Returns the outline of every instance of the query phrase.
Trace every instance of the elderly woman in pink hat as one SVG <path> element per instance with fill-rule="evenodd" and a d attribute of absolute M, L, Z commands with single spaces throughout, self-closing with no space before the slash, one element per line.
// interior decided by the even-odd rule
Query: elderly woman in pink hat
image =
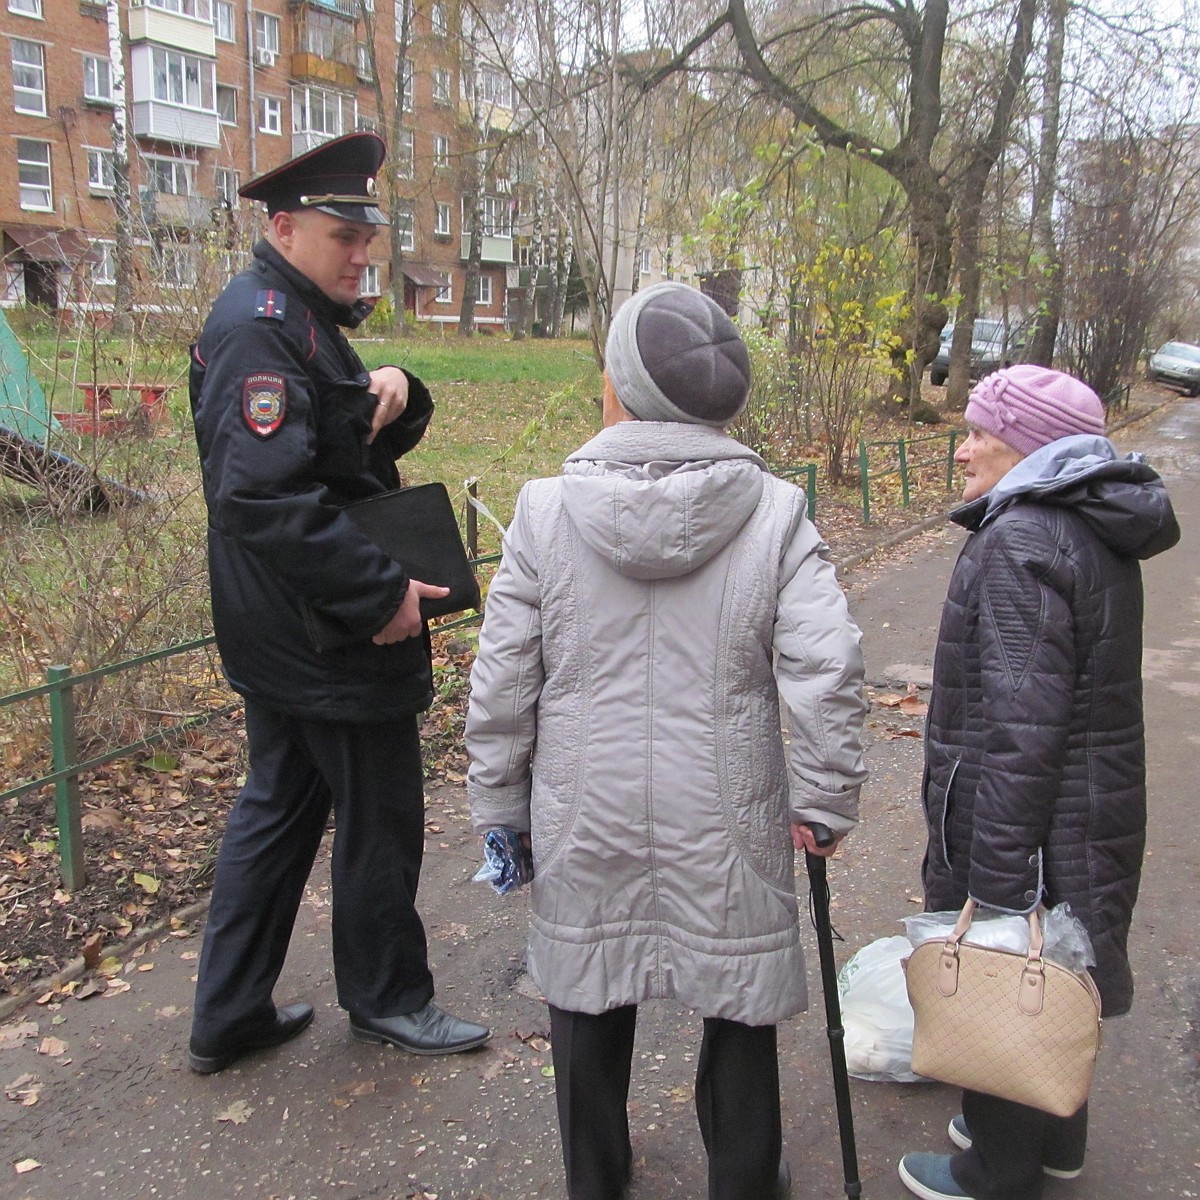
<path fill-rule="evenodd" d="M 965 412 L 970 434 L 955 456 L 965 473 L 964 504 L 950 515 L 970 532 L 951 578 L 939 632 L 928 721 L 923 799 L 929 830 L 922 876 L 927 910 L 957 910 L 970 898 L 989 909 L 1017 915 L 1066 901 L 1090 933 L 1097 961 L 1093 972 L 1107 1018 L 1128 1012 L 1134 992 L 1126 945 L 1143 860 L 1146 807 L 1141 667 L 1143 598 L 1139 562 L 1174 545 L 1180 533 L 1163 482 L 1139 455 L 1121 456 L 1105 435 L 1104 408 L 1093 390 L 1068 374 L 1023 364 L 990 374 L 975 387 Z M 900 1161 L 900 1177 L 911 1192 L 928 1200 L 1041 1200 L 1045 1175 L 1069 1179 L 1081 1174 L 1086 1146 L 1087 1107 L 1066 1119 L 981 1093 L 964 1091 L 962 1112 L 951 1120 L 948 1133 L 959 1154 L 909 1153 Z"/>

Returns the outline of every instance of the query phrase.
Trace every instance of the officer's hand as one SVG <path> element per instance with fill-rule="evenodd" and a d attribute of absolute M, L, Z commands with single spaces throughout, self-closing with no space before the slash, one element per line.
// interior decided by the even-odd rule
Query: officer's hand
<path fill-rule="evenodd" d="M 804 851 L 818 857 L 829 857 L 834 854 L 842 838 L 836 835 L 833 843 L 824 847 L 817 847 L 811 828 L 806 824 L 792 822 L 791 827 L 791 833 L 794 847 L 798 851 Z"/>
<path fill-rule="evenodd" d="M 412 579 L 400 606 L 386 626 L 372 637 L 372 641 L 378 645 L 392 644 L 421 634 L 423 627 L 419 604 L 422 598 L 440 598 L 449 594 L 449 588 L 428 584 Z"/>
<path fill-rule="evenodd" d="M 380 429 L 402 415 L 406 408 L 408 399 L 408 378 L 400 368 L 393 366 L 384 366 L 369 372 L 370 382 L 369 391 L 378 399 L 372 419 L 372 428 L 366 443 L 373 443 Z"/>

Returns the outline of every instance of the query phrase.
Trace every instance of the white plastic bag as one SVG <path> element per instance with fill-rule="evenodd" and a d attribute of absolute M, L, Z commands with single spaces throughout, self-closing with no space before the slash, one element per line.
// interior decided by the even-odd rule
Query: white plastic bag
<path fill-rule="evenodd" d="M 908 937 L 894 936 L 877 940 L 860 949 L 844 966 L 838 977 L 838 983 L 845 1037 L 845 1054 L 849 1073 L 856 1078 L 873 1081 L 906 1082 L 925 1082 L 925 1078 L 913 1073 L 911 1066 L 914 1015 L 908 1000 L 901 962 L 913 952 Z"/>

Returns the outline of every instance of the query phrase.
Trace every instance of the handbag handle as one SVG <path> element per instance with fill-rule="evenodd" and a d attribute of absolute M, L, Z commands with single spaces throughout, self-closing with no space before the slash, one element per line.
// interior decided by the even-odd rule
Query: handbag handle
<path fill-rule="evenodd" d="M 1035 909 L 1028 914 L 1030 937 L 1026 964 L 1021 974 L 1021 984 L 1017 998 L 1017 1004 L 1021 1012 L 1033 1017 L 1041 1013 L 1044 1004 L 1045 970 L 1042 960 L 1043 936 L 1036 908 Z M 959 944 L 970 926 L 977 907 L 976 902 L 969 898 L 961 911 L 952 933 L 946 940 L 940 957 L 936 986 L 943 996 L 950 997 L 957 993 L 959 976 Z"/>
<path fill-rule="evenodd" d="M 974 899 L 969 898 L 961 911 L 952 933 L 946 940 L 948 945 L 956 946 L 969 929 L 978 906 Z M 1028 913 L 1030 936 L 1027 957 L 1031 960 L 1041 959 L 1042 955 L 1044 940 L 1037 908 Z"/>

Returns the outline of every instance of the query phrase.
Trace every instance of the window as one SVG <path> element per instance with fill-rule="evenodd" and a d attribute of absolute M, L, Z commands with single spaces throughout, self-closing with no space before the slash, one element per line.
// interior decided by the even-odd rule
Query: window
<path fill-rule="evenodd" d="M 393 207 L 401 237 L 401 248 L 406 251 L 412 251 L 415 247 L 413 209 L 412 200 L 398 200 L 394 202 Z"/>
<path fill-rule="evenodd" d="M 165 11 L 193 17 L 207 22 L 211 20 L 211 13 L 209 0 L 145 0 L 152 6 Z"/>
<path fill-rule="evenodd" d="M 648 249 L 641 249 L 639 256 L 639 270 L 642 275 L 651 273 L 651 251 Z"/>
<path fill-rule="evenodd" d="M 46 116 L 44 49 L 42 44 L 21 39 L 13 39 L 11 44 L 14 108 L 19 112 Z"/>
<path fill-rule="evenodd" d="M 17 145 L 19 200 L 21 208 L 42 211 L 54 211 L 51 183 L 51 148 L 48 142 L 18 138 Z"/>
<path fill-rule="evenodd" d="M 114 160 L 112 151 L 98 148 L 87 148 L 88 178 L 89 191 L 110 192 L 115 188 Z"/>
<path fill-rule="evenodd" d="M 362 132 L 378 132 L 378 123 L 377 119 L 373 117 L 360 115 L 357 121 L 356 130 Z"/>
<path fill-rule="evenodd" d="M 434 303 L 448 305 L 453 303 L 453 287 L 451 281 L 437 291 L 434 297 Z"/>
<path fill-rule="evenodd" d="M 214 171 L 215 192 L 218 198 L 223 199 L 230 207 L 235 207 L 238 201 L 239 173 L 233 169 L 217 167 Z"/>
<path fill-rule="evenodd" d="M 359 42 L 356 46 L 356 71 L 360 80 L 369 81 L 374 80 L 374 71 L 370 47 L 367 43 Z"/>
<path fill-rule="evenodd" d="M 404 111 L 412 111 L 414 100 L 414 66 L 412 60 L 405 58 L 400 58 L 397 64 L 397 71 L 402 74 L 402 107 Z"/>
<path fill-rule="evenodd" d="M 91 245 L 91 249 L 98 257 L 91 267 L 91 281 L 93 285 L 108 286 L 114 285 L 116 281 L 116 247 L 114 242 L 108 241 L 94 241 Z"/>
<path fill-rule="evenodd" d="M 41 0 L 8 0 L 8 11 L 37 18 L 43 17 Z"/>
<path fill-rule="evenodd" d="M 233 4 L 225 0 L 215 0 L 213 8 L 213 22 L 216 39 L 225 42 L 236 42 L 236 35 L 235 11 Z"/>
<path fill-rule="evenodd" d="M 152 72 L 153 96 L 156 100 L 209 112 L 215 112 L 215 62 L 156 46 L 152 50 Z"/>
<path fill-rule="evenodd" d="M 414 133 L 410 130 L 404 130 L 399 133 L 393 156 L 396 175 L 400 178 L 412 178 L 414 173 Z"/>
<path fill-rule="evenodd" d="M 260 97 L 259 106 L 259 132 L 276 135 L 282 134 L 282 101 L 275 97 Z"/>
<path fill-rule="evenodd" d="M 482 305 L 489 306 L 493 303 L 493 281 L 491 276 L 486 274 L 480 274 L 478 281 L 478 291 L 477 302 Z"/>
<path fill-rule="evenodd" d="M 292 91 L 292 133 L 315 133 L 331 137 L 339 136 L 353 129 L 355 124 L 355 100 L 350 96 L 316 87 L 294 87 Z"/>
<path fill-rule="evenodd" d="M 360 285 L 360 294 L 366 296 L 377 296 L 381 295 L 380 280 L 380 267 L 376 265 L 369 265 L 363 270 Z"/>
<path fill-rule="evenodd" d="M 478 86 L 480 102 L 485 105 L 506 108 L 513 108 L 511 80 L 500 70 L 489 67 L 482 67 L 479 72 Z"/>
<path fill-rule="evenodd" d="M 485 196 L 482 199 L 482 231 L 484 236 L 511 237 L 511 209 L 505 197 Z"/>
<path fill-rule="evenodd" d="M 304 22 L 300 27 L 298 49 L 325 59 L 350 65 L 355 62 L 355 51 L 354 24 L 332 13 L 310 7 L 305 9 Z"/>
<path fill-rule="evenodd" d="M 449 167 L 450 149 L 450 141 L 448 137 L 441 135 L 435 135 L 433 141 L 433 156 L 435 168 L 443 169 Z"/>
<path fill-rule="evenodd" d="M 237 88 L 219 84 L 216 87 L 216 105 L 220 123 L 233 125 L 237 125 L 238 102 Z"/>
<path fill-rule="evenodd" d="M 191 246 L 187 244 L 169 243 L 160 243 L 154 249 L 152 256 L 153 265 L 158 275 L 161 286 L 168 288 L 182 289 L 194 287 L 196 282 L 196 265 Z"/>
<path fill-rule="evenodd" d="M 432 99 L 435 104 L 447 105 L 451 104 L 451 72 L 444 68 L 434 68 L 432 72 Z"/>
<path fill-rule="evenodd" d="M 435 235 L 448 237 L 452 234 L 451 221 L 451 208 L 450 203 L 436 202 L 435 211 Z"/>
<path fill-rule="evenodd" d="M 85 55 L 83 59 L 83 94 L 86 101 L 112 103 L 111 69 L 108 59 L 99 56 Z"/>
<path fill-rule="evenodd" d="M 431 21 L 433 34 L 438 37 L 447 37 L 449 32 L 449 23 L 447 6 L 439 0 L 435 0 L 431 7 Z"/>
<path fill-rule="evenodd" d="M 280 19 L 276 16 L 255 12 L 255 48 L 278 55 L 280 51 Z"/>
<path fill-rule="evenodd" d="M 194 194 L 194 184 L 195 162 L 188 160 L 160 157 L 146 156 L 144 160 L 146 183 L 155 192 L 181 196 Z"/>

